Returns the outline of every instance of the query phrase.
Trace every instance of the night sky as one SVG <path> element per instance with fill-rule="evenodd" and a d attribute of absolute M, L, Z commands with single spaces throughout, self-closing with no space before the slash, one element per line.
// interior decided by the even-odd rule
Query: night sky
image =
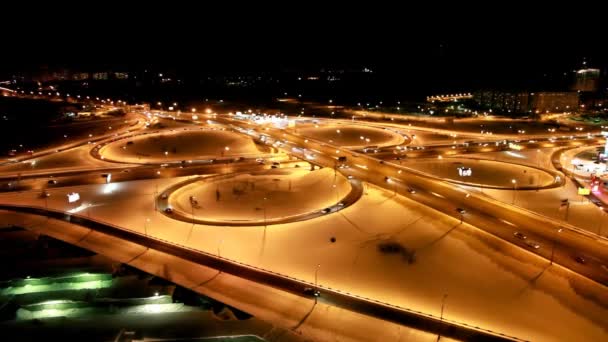
<path fill-rule="evenodd" d="M 112 66 L 132 68 L 151 65 L 156 67 L 198 72 L 276 71 L 290 68 L 312 70 L 328 67 L 348 68 L 370 67 L 395 86 L 437 84 L 459 87 L 484 85 L 509 87 L 554 78 L 581 66 L 585 58 L 590 66 L 605 68 L 608 64 L 608 46 L 600 10 L 567 8 L 561 14 L 545 10 L 534 11 L 511 3 L 507 12 L 498 6 L 479 13 L 468 11 L 438 13 L 419 9 L 392 11 L 363 10 L 363 15 L 352 16 L 339 11 L 293 10 L 281 15 L 267 13 L 263 16 L 213 11 L 162 10 L 162 15 L 145 11 L 139 15 L 131 9 L 116 18 L 111 13 L 63 17 L 38 14 L 29 17 L 9 19 L 8 27 L 14 28 L 13 34 L 3 37 L 0 70 L 5 76 L 16 70 L 31 69 L 42 65 L 76 67 Z"/>

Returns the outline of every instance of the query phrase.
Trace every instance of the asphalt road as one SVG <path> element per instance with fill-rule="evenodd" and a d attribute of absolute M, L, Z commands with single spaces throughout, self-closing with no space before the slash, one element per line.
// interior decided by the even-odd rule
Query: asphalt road
<path fill-rule="evenodd" d="M 225 161 L 211 164 L 197 165 L 186 165 L 184 168 L 179 165 L 171 165 L 167 167 L 161 167 L 157 165 L 151 165 L 132 167 L 125 167 L 121 169 L 112 169 L 89 171 L 85 172 L 79 171 L 72 171 L 65 173 L 50 173 L 46 176 L 40 175 L 23 177 L 20 179 L 12 177 L 6 179 L 0 180 L 0 192 L 36 190 L 41 190 L 69 186 L 106 183 L 106 174 L 111 173 L 111 182 L 120 182 L 160 178 L 169 178 L 194 175 L 198 174 L 231 173 L 243 171 L 252 171 L 265 169 L 271 167 L 268 165 L 261 165 L 253 160 L 246 160 L 233 162 Z M 56 185 L 48 182 L 56 181 Z"/>
<path fill-rule="evenodd" d="M 276 140 L 289 141 L 283 148 L 286 152 L 294 154 L 291 147 L 295 146 L 311 151 L 315 151 L 316 162 L 327 167 L 335 167 L 338 156 L 347 156 L 350 169 L 338 169 L 346 175 L 351 174 L 363 180 L 403 195 L 459 219 L 458 207 L 467 211 L 463 216 L 464 221 L 524 248 L 555 263 L 570 269 L 602 284 L 608 285 L 608 240 L 566 224 L 498 201 L 482 197 L 435 178 L 402 168 L 398 165 L 373 158 L 367 155 L 349 151 L 342 151 L 339 147 L 317 142 L 312 139 L 293 134 L 287 131 L 272 128 L 262 131 Z M 258 126 L 229 118 L 221 118 L 226 124 L 243 126 L 259 130 Z M 527 235 L 526 242 L 514 236 L 517 231 Z M 536 242 L 540 248 L 529 247 L 528 241 Z M 576 257 L 581 257 L 586 261 L 582 263 L 576 261 Z M 417 193 L 410 193 L 407 189 L 414 189 Z M 385 177 L 389 177 L 391 181 L 387 182 Z"/>

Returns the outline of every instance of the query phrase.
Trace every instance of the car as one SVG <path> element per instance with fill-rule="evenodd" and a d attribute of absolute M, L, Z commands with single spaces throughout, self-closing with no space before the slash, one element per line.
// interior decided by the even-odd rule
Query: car
<path fill-rule="evenodd" d="M 459 214 L 464 215 L 466 212 L 466 210 L 462 208 L 456 208 L 456 210 Z"/>
<path fill-rule="evenodd" d="M 322 214 L 326 214 L 331 212 L 331 208 L 324 208 L 326 209 L 322 209 L 321 212 Z"/>
<path fill-rule="evenodd" d="M 41 198 L 46 198 L 50 196 L 50 193 L 46 191 L 43 191 L 40 195 Z"/>
<path fill-rule="evenodd" d="M 311 287 L 305 287 L 303 291 L 304 294 L 310 296 L 318 297 L 320 296 L 320 292 L 318 290 Z"/>
<path fill-rule="evenodd" d="M 344 207 L 345 203 L 344 205 L 344 202 L 338 202 L 337 205 L 339 207 Z"/>
<path fill-rule="evenodd" d="M 584 257 L 580 256 L 576 256 L 574 259 L 577 263 L 584 264 L 586 264 L 586 259 Z"/>
<path fill-rule="evenodd" d="M 163 193 L 161 196 L 161 199 L 167 199 L 168 198 L 168 194 L 167 193 Z"/>
<path fill-rule="evenodd" d="M 277 166 L 281 165 L 280 164 L 279 162 L 273 162 L 272 165 Z"/>
<path fill-rule="evenodd" d="M 276 165 L 271 165 L 271 168 L 274 169 L 278 168 L 278 166 Z"/>
<path fill-rule="evenodd" d="M 173 213 L 173 209 L 170 207 L 168 207 L 164 209 L 164 212 L 168 214 L 172 214 Z"/>
<path fill-rule="evenodd" d="M 538 249 L 540 248 L 540 244 L 534 241 L 528 240 L 527 242 L 526 240 L 526 245 L 534 249 Z"/>
<path fill-rule="evenodd" d="M 407 191 L 411 194 L 415 194 L 416 192 L 417 191 L 412 188 L 408 188 Z"/>
<path fill-rule="evenodd" d="M 48 180 L 47 184 L 52 185 L 54 185 L 58 183 L 56 180 Z"/>
<path fill-rule="evenodd" d="M 523 240 L 524 240 L 528 237 L 527 236 L 520 232 L 515 232 L 513 235 L 517 238 Z"/>
<path fill-rule="evenodd" d="M 348 175 L 347 177 L 348 179 L 352 179 L 355 178 L 351 175 Z"/>
<path fill-rule="evenodd" d="M 126 173 L 129 173 L 131 171 L 129 169 L 125 169 L 120 172 Z"/>

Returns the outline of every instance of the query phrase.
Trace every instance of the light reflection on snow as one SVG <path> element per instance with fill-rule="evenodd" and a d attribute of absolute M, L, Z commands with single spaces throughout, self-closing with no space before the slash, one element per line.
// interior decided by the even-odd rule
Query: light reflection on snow
<path fill-rule="evenodd" d="M 526 158 L 526 157 L 518 153 L 512 152 L 513 151 L 508 151 L 505 153 L 513 157 L 520 158 Z"/>
<path fill-rule="evenodd" d="M 86 209 L 92 206 L 92 204 L 88 203 L 84 203 L 79 206 L 75 208 L 71 209 L 66 212 L 70 213 L 77 213 Z"/>
<path fill-rule="evenodd" d="M 118 184 L 116 183 L 109 183 L 104 186 L 103 193 L 105 194 L 109 194 L 113 192 L 114 190 L 118 189 Z"/>

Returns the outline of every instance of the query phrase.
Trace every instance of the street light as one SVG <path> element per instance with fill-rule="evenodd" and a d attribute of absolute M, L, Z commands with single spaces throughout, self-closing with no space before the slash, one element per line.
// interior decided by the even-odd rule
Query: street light
<path fill-rule="evenodd" d="M 515 202 L 516 190 L 517 181 L 514 179 L 511 180 L 511 181 L 513 185 L 513 193 L 512 204 L 513 206 Z"/>
<path fill-rule="evenodd" d="M 148 219 L 147 217 L 144 224 L 145 236 L 149 235 L 147 233 L 147 223 L 151 222 L 150 221 L 149 217 Z"/>
<path fill-rule="evenodd" d="M 550 265 L 552 265 L 554 260 L 554 254 L 557 241 L 557 233 L 561 232 L 562 230 L 562 228 L 558 228 L 560 229 L 556 229 L 554 235 L 553 239 L 553 243 L 551 252 Z"/>
<path fill-rule="evenodd" d="M 441 307 L 440 316 L 440 320 L 442 323 L 443 319 L 443 316 L 445 301 L 448 295 L 446 294 L 444 294 L 442 298 Z M 437 341 L 439 341 L 441 337 L 441 332 L 440 332 L 437 337 Z"/>
<path fill-rule="evenodd" d="M 318 263 L 315 269 L 315 294 L 314 292 L 315 298 L 315 303 L 317 303 L 318 293 L 318 271 L 321 265 L 319 264 Z"/>
<path fill-rule="evenodd" d="M 605 212 L 603 207 L 601 206 L 598 207 L 598 208 L 600 211 L 600 217 L 598 227 L 598 235 L 602 236 L 601 235 L 603 225 L 603 221 L 605 221 L 601 218 L 603 218 Z"/>
<path fill-rule="evenodd" d="M 267 197 L 264 197 L 263 200 L 263 207 L 264 225 L 264 237 L 266 234 L 267 224 L 266 207 L 266 203 Z"/>

